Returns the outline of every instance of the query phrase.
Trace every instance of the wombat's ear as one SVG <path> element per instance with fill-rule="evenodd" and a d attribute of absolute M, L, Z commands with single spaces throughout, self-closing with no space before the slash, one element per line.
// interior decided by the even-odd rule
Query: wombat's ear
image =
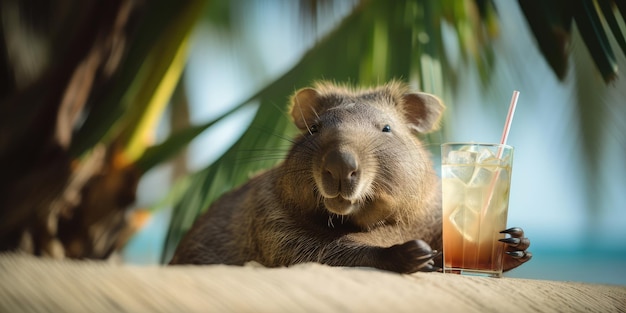
<path fill-rule="evenodd" d="M 441 100 L 436 96 L 426 93 L 408 93 L 403 95 L 404 105 L 404 110 L 406 117 L 410 123 L 410 127 L 421 133 L 427 133 L 438 129 L 440 119 L 445 108 Z"/>
<path fill-rule="evenodd" d="M 291 111 L 291 116 L 296 126 L 301 130 L 305 130 L 309 128 L 317 116 L 320 107 L 319 94 L 315 89 L 309 88 L 299 89 L 292 98 Z"/>

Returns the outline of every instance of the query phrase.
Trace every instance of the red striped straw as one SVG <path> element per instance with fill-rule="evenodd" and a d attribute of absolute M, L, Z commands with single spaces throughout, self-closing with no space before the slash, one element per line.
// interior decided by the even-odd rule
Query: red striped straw
<path fill-rule="evenodd" d="M 520 92 L 516 90 L 514 90 L 510 104 L 503 131 L 500 143 L 504 145 L 507 141 L 509 132 L 510 130 L 511 124 L 515 111 Z M 500 148 L 498 152 L 498 158 L 502 158 L 502 148 Z"/>
<path fill-rule="evenodd" d="M 507 115 L 505 124 L 500 143 L 503 145 L 505 145 L 507 141 L 509 132 L 511 125 L 512 120 L 514 115 L 519 95 L 519 91 L 514 90 Z M 486 201 L 482 210 L 481 219 L 481 224 L 487 213 L 487 209 L 490 205 L 492 200 L 495 187 L 495 183 L 497 182 L 500 172 L 499 169 L 495 174 L 495 175 L 492 179 L 489 189 L 488 197 Z M 503 146 L 498 147 L 498 159 L 502 159 Z"/>

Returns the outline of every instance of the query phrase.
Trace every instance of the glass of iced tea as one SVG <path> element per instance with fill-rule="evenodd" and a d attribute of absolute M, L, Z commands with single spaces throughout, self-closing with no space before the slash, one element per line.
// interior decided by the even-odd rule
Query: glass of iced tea
<path fill-rule="evenodd" d="M 503 268 L 502 259 L 505 245 L 497 240 L 505 237 L 499 232 L 506 229 L 513 152 L 513 147 L 499 144 L 463 143 L 446 143 L 441 146 L 442 156 L 443 236 L 443 272 L 496 277 L 501 277 Z"/>

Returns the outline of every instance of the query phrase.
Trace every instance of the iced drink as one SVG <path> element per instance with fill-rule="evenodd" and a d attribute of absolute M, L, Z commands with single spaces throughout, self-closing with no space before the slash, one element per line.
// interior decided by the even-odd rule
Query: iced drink
<path fill-rule="evenodd" d="M 504 243 L 497 241 L 505 236 L 499 233 L 506 228 L 513 150 L 511 146 L 495 144 L 454 143 L 442 144 L 443 237 L 444 272 L 483 275 L 497 277 L 502 275 L 502 259 Z"/>

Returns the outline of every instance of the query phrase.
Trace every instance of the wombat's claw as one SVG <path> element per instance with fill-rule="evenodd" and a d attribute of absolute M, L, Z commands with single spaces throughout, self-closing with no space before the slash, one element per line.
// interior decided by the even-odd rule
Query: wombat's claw
<path fill-rule="evenodd" d="M 422 259 L 426 260 L 429 259 L 431 260 L 440 255 L 441 253 L 436 250 L 432 250 L 430 253 L 424 254 L 424 255 L 417 258 L 417 259 L 422 260 Z"/>
<path fill-rule="evenodd" d="M 509 238 L 499 239 L 500 242 L 503 242 L 509 245 L 514 247 L 518 245 L 519 244 L 521 240 L 518 238 L 514 238 L 513 237 Z"/>
<path fill-rule="evenodd" d="M 524 236 L 524 232 L 522 228 L 518 227 L 514 227 L 501 231 L 500 233 L 508 234 L 512 237 L 501 239 L 498 241 L 505 243 L 507 245 L 505 254 L 511 258 L 505 261 L 505 270 L 508 270 L 514 268 L 531 259 L 532 255 L 529 251 L 525 251 L 530 247 L 530 240 Z"/>
<path fill-rule="evenodd" d="M 429 263 L 425 265 L 418 270 L 421 272 L 438 272 L 442 269 L 441 268 L 434 265 L 434 261 L 431 265 L 431 262 L 429 262 Z"/>
<path fill-rule="evenodd" d="M 530 246 L 530 242 L 528 238 L 519 238 L 512 237 L 508 238 L 500 239 L 498 240 L 505 243 L 509 246 L 512 247 L 517 248 L 520 250 L 525 250 Z"/>
<path fill-rule="evenodd" d="M 431 254 L 433 259 L 443 254 L 442 253 L 441 251 L 433 250 Z"/>
<path fill-rule="evenodd" d="M 509 234 L 512 236 L 510 237 L 518 238 L 523 236 L 524 232 L 522 228 L 518 227 L 512 227 L 510 228 L 499 232 Z"/>
<path fill-rule="evenodd" d="M 524 251 L 507 251 L 505 253 L 514 258 L 515 258 L 519 259 L 524 257 L 528 254 Z"/>
<path fill-rule="evenodd" d="M 435 271 L 433 258 L 437 257 L 440 253 L 437 251 L 433 251 L 427 243 L 421 240 L 412 240 L 401 244 L 399 244 L 383 249 L 383 260 L 387 262 L 389 265 L 382 268 L 401 273 L 411 273 L 419 271 Z"/>
<path fill-rule="evenodd" d="M 423 261 L 422 265 L 418 268 L 418 271 L 423 272 L 430 272 L 435 271 L 439 268 L 434 265 L 435 263 L 433 259 L 439 255 L 439 254 L 436 250 L 431 253 L 432 254 L 427 254 L 416 259 Z"/>
<path fill-rule="evenodd" d="M 434 249 L 431 254 L 424 256 L 429 258 L 429 260 L 420 268 L 419 269 L 420 272 L 434 272 L 439 271 L 442 269 L 439 267 L 434 265 L 435 263 L 433 259 L 441 255 L 443 253 Z"/>
<path fill-rule="evenodd" d="M 510 235 L 511 237 L 498 240 L 507 244 L 509 248 L 508 251 L 524 251 L 530 246 L 530 242 L 528 238 L 524 237 L 524 232 L 522 228 L 518 227 L 513 227 L 502 231 L 499 233 L 505 233 Z"/>

